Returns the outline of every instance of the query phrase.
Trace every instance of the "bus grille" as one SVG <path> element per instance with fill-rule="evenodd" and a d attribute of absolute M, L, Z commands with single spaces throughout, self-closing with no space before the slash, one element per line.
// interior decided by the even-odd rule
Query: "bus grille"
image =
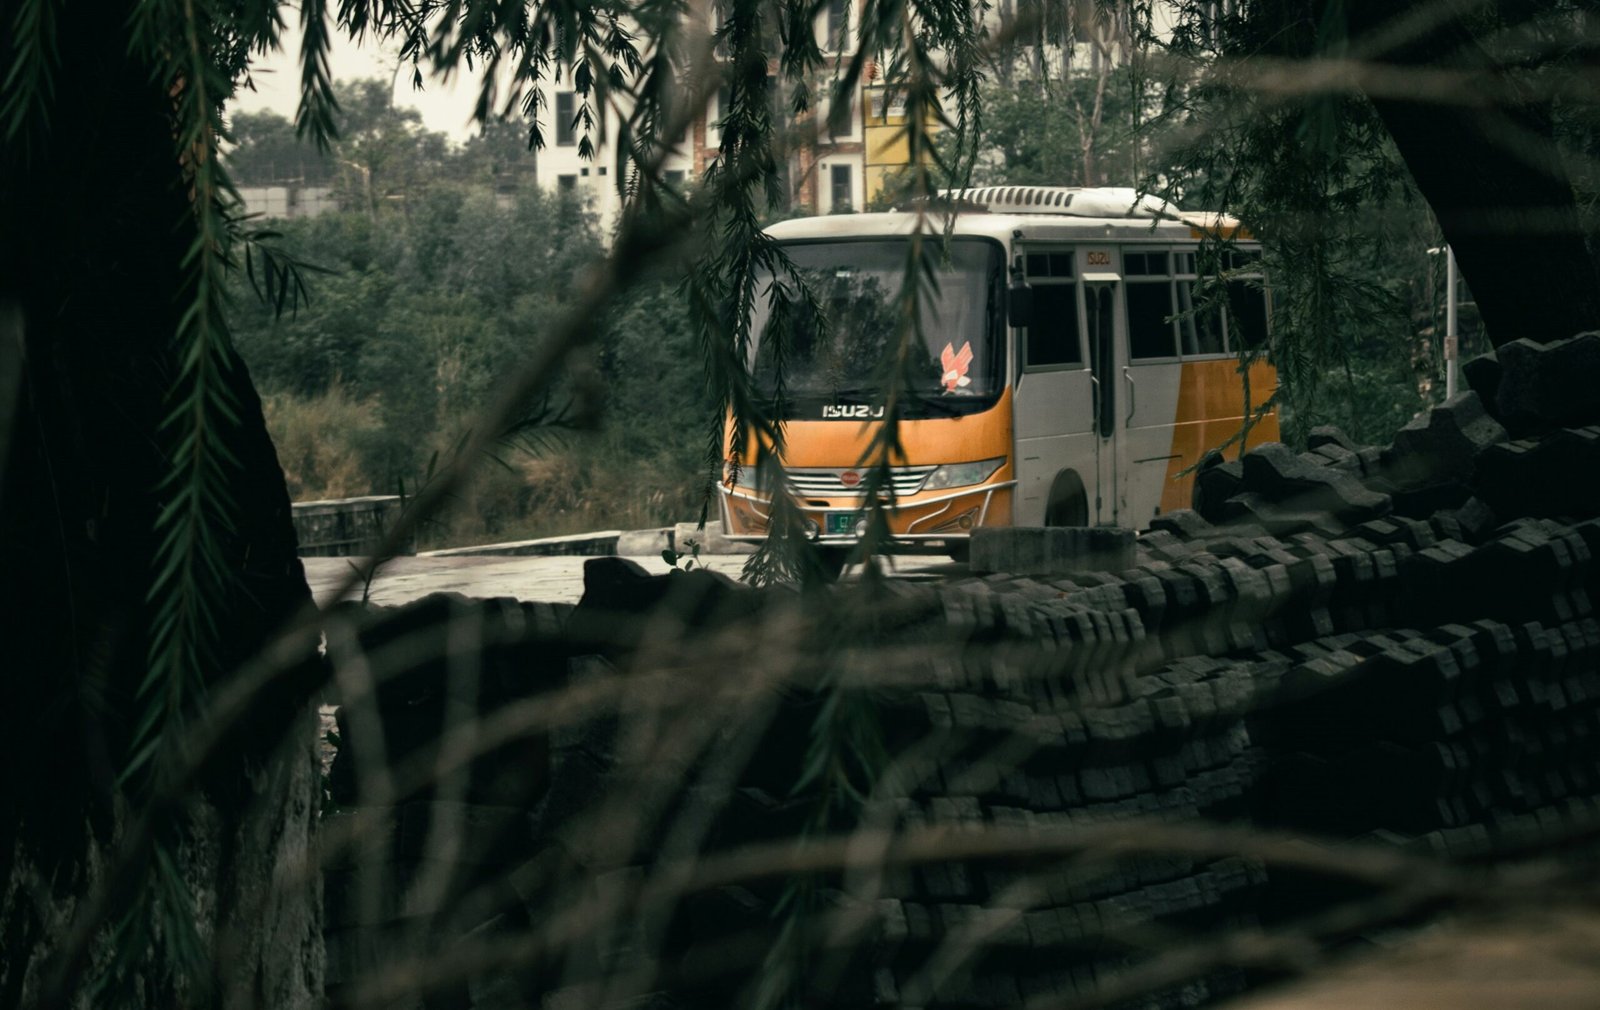
<path fill-rule="evenodd" d="M 861 495 L 870 471 L 866 468 L 858 469 L 828 469 L 787 470 L 786 475 L 793 492 L 800 496 L 836 497 Z M 891 467 L 890 478 L 895 495 L 906 496 L 916 493 L 936 466 Z M 859 475 L 859 482 L 848 486 L 839 478 L 849 471 Z"/>

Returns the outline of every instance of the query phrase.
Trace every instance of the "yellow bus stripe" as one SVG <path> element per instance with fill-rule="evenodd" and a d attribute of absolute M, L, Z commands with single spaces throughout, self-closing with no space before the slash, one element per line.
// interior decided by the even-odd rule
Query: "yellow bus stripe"
<path fill-rule="evenodd" d="M 1182 363 L 1168 468 L 1161 499 L 1162 513 L 1190 507 L 1195 474 L 1177 475 L 1194 464 L 1203 452 L 1226 441 L 1239 430 L 1245 415 L 1245 406 L 1236 358 L 1190 361 Z M 1268 362 L 1258 361 L 1249 368 L 1252 409 L 1276 389 L 1276 371 Z M 1262 418 L 1250 431 L 1245 445 L 1228 455 L 1236 458 L 1243 449 L 1279 439 L 1280 431 L 1275 411 Z"/>

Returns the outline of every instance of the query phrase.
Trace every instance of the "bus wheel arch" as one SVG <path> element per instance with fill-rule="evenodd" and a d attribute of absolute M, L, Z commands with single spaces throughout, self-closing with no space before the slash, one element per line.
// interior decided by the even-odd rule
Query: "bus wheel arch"
<path fill-rule="evenodd" d="M 1076 470 L 1067 469 L 1059 472 L 1053 480 L 1047 502 L 1044 525 L 1055 527 L 1079 527 L 1089 525 L 1086 487 Z"/>

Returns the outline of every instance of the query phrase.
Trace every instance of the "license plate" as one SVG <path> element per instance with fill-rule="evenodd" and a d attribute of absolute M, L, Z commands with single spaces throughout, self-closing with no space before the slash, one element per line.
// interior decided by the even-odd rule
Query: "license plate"
<path fill-rule="evenodd" d="M 856 523 L 861 516 L 861 512 L 852 512 L 848 513 L 827 513 L 825 532 L 829 535 L 845 535 L 852 534 Z"/>

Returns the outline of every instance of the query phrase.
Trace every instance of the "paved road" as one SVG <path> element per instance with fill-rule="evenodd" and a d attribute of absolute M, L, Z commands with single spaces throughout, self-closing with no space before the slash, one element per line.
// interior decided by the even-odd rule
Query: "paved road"
<path fill-rule="evenodd" d="M 575 556 L 541 557 L 472 556 L 468 557 L 398 557 L 385 564 L 372 584 L 369 599 L 376 604 L 397 605 L 434 592 L 455 592 L 472 597 L 508 596 L 527 602 L 577 602 L 582 593 L 583 564 L 590 558 Z M 304 558 L 305 571 L 317 604 L 326 607 L 357 559 L 333 558 Z M 934 556 L 913 556 L 896 559 L 896 573 L 902 577 L 925 579 L 965 573 L 967 567 Z M 746 557 L 742 555 L 714 555 L 701 558 L 706 567 L 738 578 Z M 631 558 L 651 572 L 665 573 L 670 568 L 659 556 Z M 359 586 L 347 598 L 360 598 Z"/>

